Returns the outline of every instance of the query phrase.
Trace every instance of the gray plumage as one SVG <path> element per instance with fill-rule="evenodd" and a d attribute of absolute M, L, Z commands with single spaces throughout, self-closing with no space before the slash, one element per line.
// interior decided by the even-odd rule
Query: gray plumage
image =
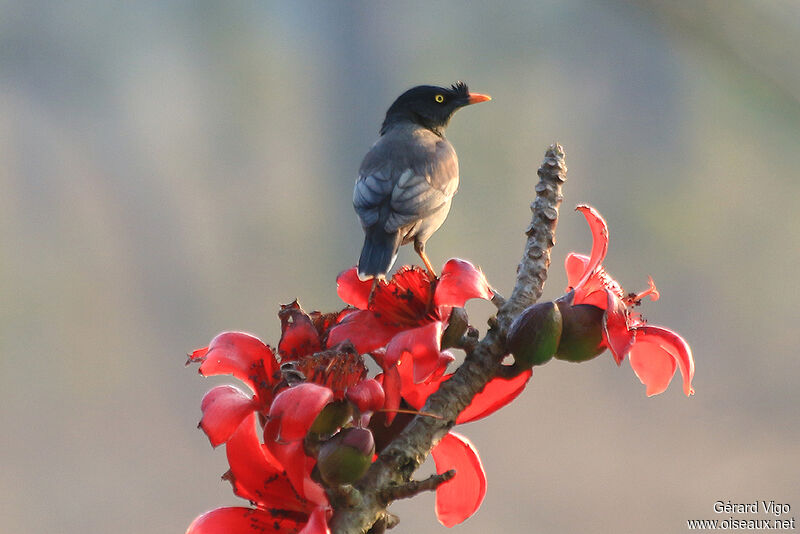
<path fill-rule="evenodd" d="M 444 136 L 444 130 L 453 112 L 460 107 L 474 102 L 488 100 L 484 95 L 470 95 L 463 84 L 447 89 L 422 85 L 403 94 L 389 110 L 379 138 L 366 155 L 361 165 L 354 189 L 353 204 L 365 233 L 365 239 L 358 265 L 358 274 L 361 279 L 383 278 L 394 263 L 400 246 L 413 241 L 417 252 L 422 258 L 429 270 L 433 271 L 424 253 L 425 243 L 446 219 L 459 182 L 458 160 L 454 148 Z M 433 99 L 446 96 L 446 102 Z"/>

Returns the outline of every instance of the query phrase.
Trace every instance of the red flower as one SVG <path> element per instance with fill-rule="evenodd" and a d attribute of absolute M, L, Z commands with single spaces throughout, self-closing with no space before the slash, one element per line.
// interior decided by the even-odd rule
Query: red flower
<path fill-rule="evenodd" d="M 189 357 L 189 363 L 200 363 L 199 373 L 205 376 L 223 375 L 230 374 L 242 381 L 254 392 L 252 396 L 232 386 L 216 386 L 205 395 L 201 404 L 203 415 L 199 426 L 206 434 L 214 447 L 226 442 L 248 414 L 253 411 L 259 411 L 265 416 L 274 397 L 274 389 L 281 378 L 277 360 L 271 348 L 252 335 L 240 332 L 224 332 L 215 337 L 207 347 L 194 351 Z"/>
<path fill-rule="evenodd" d="M 232 374 L 250 387 L 250 393 L 229 385 L 217 386 L 207 393 L 201 405 L 203 415 L 200 425 L 215 447 L 225 442 L 230 469 L 225 476 L 233 485 L 234 493 L 252 502 L 255 508 L 220 508 L 198 517 L 189 528 L 189 534 L 272 532 L 326 533 L 330 507 L 323 487 L 311 477 L 318 459 L 307 455 L 304 444 L 313 424 L 314 436 L 325 434 L 320 425 L 333 424 L 333 433 L 344 423 L 338 422 L 342 404 L 349 401 L 355 416 L 350 424 L 366 427 L 373 412 L 383 409 L 387 422 L 392 421 L 403 397 L 409 405 L 420 409 L 430 394 L 453 375 L 444 373 L 453 356 L 440 346 L 453 307 L 461 307 L 470 297 L 491 298 L 492 293 L 483 274 L 465 260 L 449 260 L 438 280 L 432 282 L 422 269 L 404 267 L 389 283 L 381 282 L 370 303 L 371 282 L 359 282 L 354 268 L 338 277 L 339 293 L 346 302 L 357 307 L 333 314 L 305 313 L 296 302 L 280 307 L 282 333 L 277 352 L 249 334 L 230 332 L 218 335 L 208 347 L 191 353 L 190 361 L 199 362 L 202 375 Z M 449 432 L 432 451 L 439 474 L 455 467 L 457 475 L 437 489 L 436 516 L 448 527 L 465 520 L 479 508 L 486 490 L 486 477 L 476 450 L 466 438 Z M 456 420 L 460 423 L 483 417 L 505 405 L 521 392 L 530 375 L 530 371 L 510 380 L 494 379 Z M 369 352 L 385 372 L 371 379 L 361 357 Z"/>
<path fill-rule="evenodd" d="M 385 409 L 391 411 L 399 407 L 401 397 L 416 409 L 421 409 L 430 394 L 437 390 L 440 384 L 450 378 L 453 374 L 444 374 L 446 367 L 455 358 L 447 351 L 441 351 L 441 338 L 453 307 L 461 307 L 471 298 L 491 299 L 491 289 L 482 272 L 467 261 L 452 258 L 446 263 L 438 280 L 432 282 L 425 271 L 416 267 L 403 267 L 387 282 L 381 281 L 375 289 L 372 302 L 368 301 L 373 282 L 359 280 L 355 268 L 341 273 L 337 279 L 338 291 L 340 298 L 359 309 L 343 316 L 341 322 L 329 331 L 327 343 L 329 347 L 349 340 L 360 354 L 370 352 L 384 370 L 383 387 L 386 393 Z M 460 415 L 457 422 L 462 423 L 485 417 L 513 400 L 523 389 L 531 374 L 527 372 L 509 380 L 499 378 L 493 379 Z M 394 414 L 389 412 L 386 423 L 392 422 Z"/>
<path fill-rule="evenodd" d="M 324 489 L 310 477 L 315 460 L 304 453 L 303 438 L 318 414 L 335 396 L 329 387 L 306 382 L 291 388 L 283 380 L 273 351 L 254 336 L 236 332 L 226 332 L 216 337 L 208 347 L 193 352 L 189 361 L 200 362 L 200 371 L 204 376 L 232 374 L 247 384 L 253 392 L 252 397 L 234 386 L 217 386 L 207 393 L 201 404 L 203 415 L 200 425 L 214 447 L 224 442 L 230 469 L 224 477 L 231 482 L 235 494 L 250 501 L 256 508 L 230 507 L 213 510 L 197 518 L 188 529 L 187 534 L 256 533 L 267 532 L 321 534 L 329 532 L 327 522 L 330 508 Z M 262 421 L 268 422 L 261 432 Z"/>
<path fill-rule="evenodd" d="M 230 468 L 223 478 L 230 480 L 235 494 L 250 501 L 255 507 L 229 507 L 213 510 L 198 517 L 189 527 L 186 534 L 255 534 L 264 532 L 318 534 L 329 533 L 326 520 L 330 514 L 330 507 L 322 487 L 311 480 L 309 464 L 311 459 L 304 455 L 304 462 L 296 455 L 296 446 L 269 447 L 260 441 L 260 426 L 255 412 L 250 412 L 226 443 L 226 452 Z"/>
<path fill-rule="evenodd" d="M 565 263 L 569 286 L 568 290 L 573 290 L 572 305 L 591 305 L 604 310 L 603 321 L 603 345 L 610 349 L 618 366 L 627 355 L 636 375 L 646 387 L 648 397 L 665 391 L 678 367 L 681 371 L 684 391 L 688 396 L 694 393 L 691 383 L 694 373 L 694 362 L 690 347 L 678 334 L 664 327 L 648 325 L 632 308 L 648 295 L 653 301 L 660 297 L 651 277 L 649 281 L 649 288 L 642 293 L 626 295 L 619 284 L 603 269 L 602 264 L 608 248 L 609 236 L 607 224 L 595 209 L 584 204 L 576 208 L 585 216 L 594 238 L 590 257 L 572 252 L 567 257 Z"/>
<path fill-rule="evenodd" d="M 359 353 L 367 353 L 387 347 L 382 364 L 385 369 L 394 365 L 406 354 L 413 359 L 413 380 L 418 384 L 453 359 L 441 351 L 441 337 L 453 307 L 463 307 L 466 301 L 472 298 L 491 299 L 492 292 L 483 274 L 470 263 L 460 259 L 451 259 L 446 263 L 438 280 L 431 281 L 426 272 L 418 267 L 402 267 L 389 282 L 380 281 L 376 287 L 371 303 L 368 299 L 374 282 L 359 280 L 355 267 L 340 274 L 337 279 L 338 293 L 342 300 L 359 309 L 344 316 L 339 324 L 330 330 L 327 343 L 330 348 L 344 341 L 350 341 Z"/>
<path fill-rule="evenodd" d="M 371 301 L 372 281 L 359 281 L 355 268 L 344 272 L 336 279 L 340 298 L 359 309 L 344 316 L 339 324 L 331 329 L 327 341 L 329 347 L 348 340 L 362 353 L 370 352 L 385 371 L 380 377 L 386 394 L 386 423 L 391 423 L 401 398 L 418 411 L 430 395 L 453 374 L 445 374 L 446 367 L 455 358 L 447 351 L 441 351 L 441 337 L 448 324 L 452 307 L 462 307 L 469 298 L 491 299 L 492 292 L 483 274 L 467 261 L 452 259 L 446 263 L 438 280 L 432 281 L 424 271 L 416 267 L 403 267 L 387 282 L 378 283 Z M 438 488 L 436 494 L 436 514 L 441 523 L 449 527 L 464 521 L 478 509 L 486 492 L 486 477 L 477 451 L 465 437 L 451 431 L 434 448 L 432 453 L 439 475 L 454 467 L 458 474 Z M 520 394 L 532 373 L 528 371 L 510 380 L 498 378 L 492 380 L 459 416 L 456 423 L 464 423 L 486 416 L 507 404 Z"/>

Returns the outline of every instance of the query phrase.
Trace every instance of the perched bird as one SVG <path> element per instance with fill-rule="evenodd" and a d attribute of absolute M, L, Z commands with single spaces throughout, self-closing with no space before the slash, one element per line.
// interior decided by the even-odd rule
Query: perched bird
<path fill-rule="evenodd" d="M 423 261 L 431 277 L 437 276 L 425 253 L 425 243 L 446 219 L 459 181 L 458 160 L 454 149 L 443 134 L 454 112 L 463 106 L 490 100 L 488 95 L 470 93 L 465 83 L 458 82 L 450 88 L 423 85 L 410 89 L 397 98 L 388 110 L 380 131 L 380 136 L 363 159 L 354 189 L 353 203 L 365 233 L 365 238 L 358 265 L 358 277 L 363 280 L 384 278 L 395 261 L 399 247 L 413 241 L 415 250 Z"/>

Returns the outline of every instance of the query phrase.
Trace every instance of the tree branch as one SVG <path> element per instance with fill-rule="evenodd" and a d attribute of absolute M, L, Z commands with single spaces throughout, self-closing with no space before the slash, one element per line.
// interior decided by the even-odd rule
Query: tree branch
<path fill-rule="evenodd" d="M 523 255 L 517 271 L 516 283 L 510 297 L 500 304 L 498 313 L 485 337 L 471 349 L 462 365 L 429 398 L 422 412 L 437 414 L 440 418 L 416 416 L 382 452 L 366 474 L 355 486 L 364 498 L 356 506 L 336 509 L 330 523 L 331 531 L 336 534 L 364 534 L 378 521 L 386 516 L 386 508 L 392 500 L 391 487 L 408 487 L 413 474 L 437 443 L 453 426 L 458 415 L 498 372 L 503 358 L 506 354 L 505 343 L 506 331 L 515 317 L 541 296 L 550 263 L 550 250 L 554 245 L 559 206 L 562 200 L 561 187 L 566 178 L 566 170 L 563 148 L 555 143 L 546 150 L 544 161 L 538 172 L 540 180 L 535 187 L 536 197 L 531 205 L 532 221 L 526 232 L 527 238 Z"/>
<path fill-rule="evenodd" d="M 434 491 L 443 483 L 453 478 L 456 474 L 455 470 L 451 469 L 439 475 L 433 475 L 421 481 L 412 480 L 402 485 L 395 486 L 391 486 L 382 491 L 380 495 L 380 499 L 388 503 L 398 499 L 409 498 L 426 491 Z"/>
<path fill-rule="evenodd" d="M 535 188 L 537 196 L 531 205 L 532 219 L 526 233 L 528 237 L 522 259 L 518 267 L 516 283 L 511 295 L 498 314 L 498 319 L 504 322 L 506 329 L 514 318 L 540 298 L 550 265 L 550 252 L 555 243 L 555 233 L 560 205 L 563 199 L 561 187 L 566 179 L 567 168 L 565 163 L 563 149 L 557 142 L 546 151 L 544 161 L 538 172 L 540 179 Z"/>

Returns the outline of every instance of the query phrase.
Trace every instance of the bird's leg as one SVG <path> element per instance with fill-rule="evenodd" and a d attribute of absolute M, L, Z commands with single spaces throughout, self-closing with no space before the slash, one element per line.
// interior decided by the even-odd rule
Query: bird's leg
<path fill-rule="evenodd" d="M 414 244 L 414 248 L 417 253 L 420 257 L 424 263 L 428 272 L 430 278 L 433 280 L 437 279 L 437 275 L 434 269 L 426 255 L 424 249 L 424 243 L 420 241 L 415 240 Z"/>
<path fill-rule="evenodd" d="M 373 278 L 373 280 L 370 291 L 368 297 L 368 308 L 372 306 L 372 305 L 377 287 L 379 282 L 379 278 Z"/>

